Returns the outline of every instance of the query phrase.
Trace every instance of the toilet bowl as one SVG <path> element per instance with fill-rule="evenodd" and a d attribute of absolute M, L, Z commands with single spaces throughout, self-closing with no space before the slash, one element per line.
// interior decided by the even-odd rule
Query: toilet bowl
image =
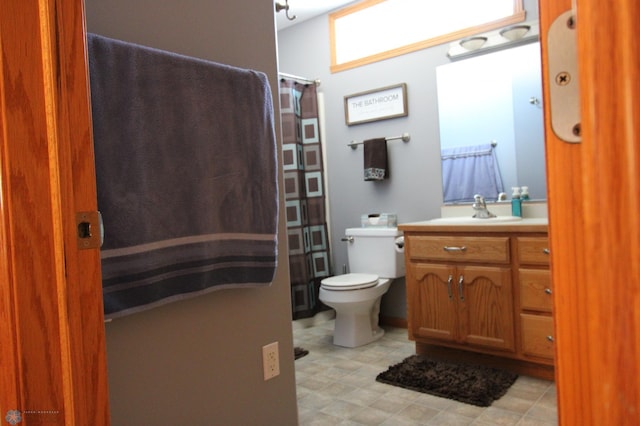
<path fill-rule="evenodd" d="M 348 242 L 348 261 L 350 273 L 322 279 L 318 297 L 322 302 L 336 311 L 335 326 L 333 340 L 334 345 L 352 348 L 370 343 L 384 336 L 384 330 L 378 326 L 381 298 L 389 289 L 394 278 L 404 276 L 404 260 L 403 251 L 396 241 L 402 233 L 395 228 L 351 228 L 346 230 L 346 236 L 343 240 Z"/>
<path fill-rule="evenodd" d="M 333 277 L 323 280 L 320 289 L 319 297 L 322 302 L 336 311 L 335 326 L 333 340 L 334 345 L 353 348 L 370 343 L 384 336 L 384 330 L 378 326 L 378 320 L 381 298 L 388 290 L 392 280 L 387 278 L 380 278 L 376 275 L 370 274 L 353 273 Z"/>

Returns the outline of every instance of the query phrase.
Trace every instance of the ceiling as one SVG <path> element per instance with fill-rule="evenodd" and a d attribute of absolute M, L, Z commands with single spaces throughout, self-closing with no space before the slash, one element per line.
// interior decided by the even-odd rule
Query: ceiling
<path fill-rule="evenodd" d="M 276 19 L 277 29 L 280 30 L 300 23 L 304 21 L 340 8 L 348 4 L 358 2 L 353 0 L 288 0 L 289 8 L 288 13 L 291 17 L 296 16 L 296 20 L 288 20 L 286 16 L 286 11 L 283 10 L 276 14 Z M 285 4 L 285 0 L 277 0 L 273 3 L 280 3 L 283 7 Z"/>

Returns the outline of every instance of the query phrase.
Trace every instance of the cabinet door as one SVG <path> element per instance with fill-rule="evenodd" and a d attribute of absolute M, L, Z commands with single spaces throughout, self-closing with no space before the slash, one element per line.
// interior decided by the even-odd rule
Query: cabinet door
<path fill-rule="evenodd" d="M 451 341 L 456 340 L 456 331 L 458 327 L 456 298 L 455 293 L 455 268 L 445 265 L 418 263 L 411 262 L 407 274 L 409 309 L 409 326 L 413 337 L 425 337 Z"/>
<path fill-rule="evenodd" d="M 495 349 L 514 351 L 515 347 L 514 339 L 512 285 L 510 268 L 466 266 L 457 268 L 456 290 L 458 291 L 458 304 L 459 308 L 461 341 L 468 344 Z M 464 277 L 461 284 L 459 278 Z"/>

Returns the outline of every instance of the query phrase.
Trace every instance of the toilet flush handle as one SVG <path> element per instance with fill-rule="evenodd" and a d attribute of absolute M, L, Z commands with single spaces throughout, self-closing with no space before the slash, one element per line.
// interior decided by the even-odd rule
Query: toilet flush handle
<path fill-rule="evenodd" d="M 354 241 L 354 237 L 352 236 L 346 236 L 341 238 L 341 241 L 346 242 L 352 243 Z"/>

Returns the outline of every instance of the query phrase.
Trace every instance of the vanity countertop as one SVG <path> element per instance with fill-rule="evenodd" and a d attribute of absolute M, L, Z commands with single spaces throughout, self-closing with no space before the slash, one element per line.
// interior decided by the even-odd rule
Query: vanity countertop
<path fill-rule="evenodd" d="M 548 218 L 524 218 L 520 221 L 498 222 L 476 222 L 472 223 L 468 222 L 458 223 L 454 223 L 440 222 L 436 220 L 430 220 L 399 224 L 398 229 L 407 232 L 462 232 L 490 233 L 501 232 L 548 232 Z"/>

